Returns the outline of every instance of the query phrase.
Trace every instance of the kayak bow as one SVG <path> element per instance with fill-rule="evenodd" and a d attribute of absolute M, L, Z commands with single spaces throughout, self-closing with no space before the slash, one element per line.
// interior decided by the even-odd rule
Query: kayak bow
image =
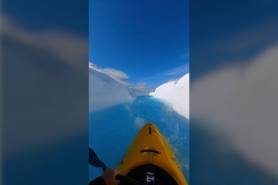
<path fill-rule="evenodd" d="M 134 140 L 128 149 L 126 154 L 118 167 L 119 172 L 124 175 L 128 175 L 131 171 L 141 166 L 148 165 L 152 165 L 157 167 L 165 171 L 169 175 L 173 178 L 178 185 L 188 185 L 187 181 L 178 163 L 175 155 L 172 149 L 164 137 L 159 130 L 155 125 L 151 123 L 147 123 L 139 132 Z"/>

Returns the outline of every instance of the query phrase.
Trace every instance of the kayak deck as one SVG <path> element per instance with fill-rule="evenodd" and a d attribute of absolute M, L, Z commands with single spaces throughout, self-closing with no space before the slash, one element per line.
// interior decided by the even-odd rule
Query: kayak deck
<path fill-rule="evenodd" d="M 176 159 L 176 157 L 172 149 L 158 129 L 155 125 L 151 123 L 147 123 L 139 132 L 134 140 L 128 149 L 126 154 L 117 169 L 124 175 L 126 175 L 133 170 L 141 166 L 148 165 L 154 165 L 168 173 L 176 182 L 179 185 L 186 185 L 188 184 L 180 167 Z"/>

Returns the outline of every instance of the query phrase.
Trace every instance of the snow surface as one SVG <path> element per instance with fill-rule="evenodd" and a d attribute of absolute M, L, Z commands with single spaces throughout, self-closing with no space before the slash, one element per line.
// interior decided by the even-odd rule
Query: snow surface
<path fill-rule="evenodd" d="M 135 85 L 130 84 L 124 81 L 115 78 L 115 75 L 111 75 L 111 73 L 107 73 L 107 71 L 100 68 L 90 63 L 89 68 L 89 99 L 90 103 L 89 104 L 89 108 L 90 112 L 98 111 L 103 109 L 124 103 L 128 103 L 133 101 L 137 96 L 147 95 L 147 92 L 139 88 Z"/>
<path fill-rule="evenodd" d="M 144 96 L 149 95 L 163 100 L 164 102 L 169 104 L 173 109 L 175 111 L 182 116 L 188 119 L 189 117 L 189 74 L 186 74 L 177 80 L 168 82 L 157 87 L 154 92 L 149 93 L 147 89 L 142 87 L 142 85 L 131 84 L 125 81 L 126 76 L 119 71 L 113 70 L 113 73 L 111 73 L 111 69 L 108 70 L 107 68 L 102 69 L 91 63 L 90 62 L 89 69 L 89 102 L 90 100 L 89 106 L 90 112 L 98 111 L 104 109 L 121 104 L 125 103 L 129 103 L 135 100 L 139 96 Z M 118 78 L 119 76 L 125 78 Z"/>
<path fill-rule="evenodd" d="M 177 113 L 183 116 L 188 119 L 189 117 L 189 74 L 186 74 L 177 80 L 168 82 L 163 84 L 156 88 L 154 92 L 149 93 L 149 95 L 153 96 L 153 97 L 161 99 L 166 102 L 170 104 Z"/>

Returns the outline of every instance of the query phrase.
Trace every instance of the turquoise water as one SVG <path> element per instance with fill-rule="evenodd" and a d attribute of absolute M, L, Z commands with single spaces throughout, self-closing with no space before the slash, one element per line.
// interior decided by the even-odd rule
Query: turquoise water
<path fill-rule="evenodd" d="M 174 112 L 171 107 L 170 107 L 161 101 L 152 97 L 146 96 L 139 97 L 131 103 L 121 104 L 98 112 L 90 113 L 89 118 L 90 122 L 89 129 L 89 144 L 96 152 L 101 159 L 110 167 L 116 167 L 126 152 L 128 147 L 131 143 L 142 126 L 147 122 L 152 122 L 157 126 L 173 148 L 176 153 L 179 162 L 186 176 L 188 175 L 189 153 L 189 129 L 188 120 Z M 101 174 L 100 170 L 90 166 L 90 177 L 91 179 Z"/>

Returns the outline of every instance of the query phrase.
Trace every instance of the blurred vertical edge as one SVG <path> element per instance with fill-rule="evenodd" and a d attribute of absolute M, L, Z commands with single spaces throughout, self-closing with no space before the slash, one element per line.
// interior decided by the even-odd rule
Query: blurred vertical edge
<path fill-rule="evenodd" d="M 2 153 L 3 149 L 2 147 L 3 139 L 2 141 L 3 131 L 3 105 L 2 92 L 3 94 L 2 79 L 3 81 L 2 74 L 3 74 L 2 71 L 3 58 L 2 49 L 2 38 L 0 35 L 0 185 L 4 184 L 3 183 L 3 166 Z M 0 14 L 2 11 L 2 0 L 0 0 Z M 0 17 L 0 30 L 2 26 L 2 21 Z"/>
<path fill-rule="evenodd" d="M 278 63 L 278 1 L 260 0 L 256 1 L 242 0 L 225 1 L 221 0 L 191 0 L 190 5 L 190 71 L 191 75 L 190 98 L 190 185 L 245 185 L 249 184 L 256 185 L 278 185 L 278 147 L 277 143 L 278 137 L 277 133 L 278 129 L 277 115 L 278 93 L 277 77 Z"/>
<path fill-rule="evenodd" d="M 16 185 L 20 184 L 33 185 L 37 184 L 46 185 L 59 185 L 64 184 L 71 185 L 84 184 L 88 183 L 88 133 L 87 129 L 88 119 L 88 10 L 88 1 L 63 0 L 59 1 L 49 0 L 37 1 L 3 0 L 0 15 L 1 24 L 0 31 L 1 73 L 0 86 L 1 109 L 0 120 L 1 124 L 0 135 L 1 146 L 0 150 L 1 164 L 0 171 L 1 185 Z"/>

